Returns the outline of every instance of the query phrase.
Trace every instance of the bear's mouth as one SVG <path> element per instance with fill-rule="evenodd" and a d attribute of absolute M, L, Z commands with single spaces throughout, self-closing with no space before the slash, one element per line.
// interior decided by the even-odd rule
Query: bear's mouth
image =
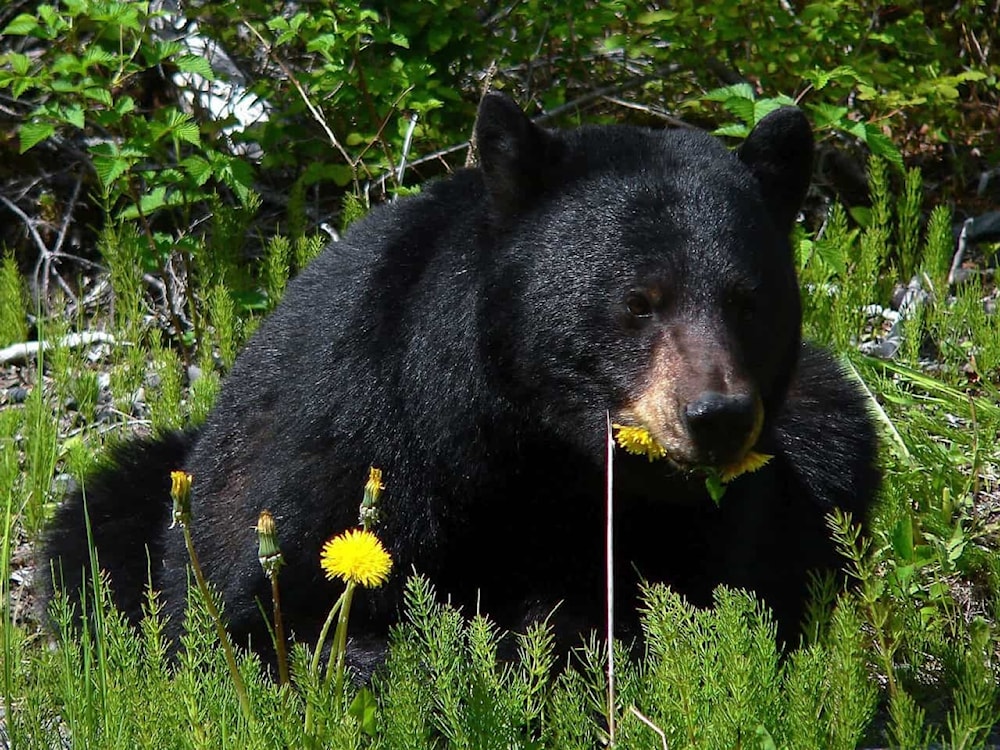
<path fill-rule="evenodd" d="M 715 478 L 725 484 L 746 473 L 752 473 L 766 465 L 773 456 L 755 450 L 755 445 L 751 445 L 736 459 L 720 465 L 710 465 L 680 461 L 670 455 L 667 451 L 646 428 L 619 424 L 612 424 L 616 444 L 628 454 L 647 458 L 649 462 L 662 461 L 678 471 L 688 475 L 701 476 L 708 478 Z"/>
<path fill-rule="evenodd" d="M 667 429 L 657 430 L 649 428 L 644 420 L 637 419 L 631 414 L 622 414 L 623 420 L 612 425 L 615 443 L 628 454 L 645 458 L 650 462 L 662 461 L 677 470 L 685 473 L 719 478 L 723 482 L 728 482 L 744 473 L 755 471 L 767 463 L 772 457 L 756 449 L 764 423 L 764 412 L 760 397 L 754 397 L 752 422 L 742 438 L 727 436 L 727 440 L 719 445 L 701 446 L 688 429 L 678 435 L 676 431 Z"/>

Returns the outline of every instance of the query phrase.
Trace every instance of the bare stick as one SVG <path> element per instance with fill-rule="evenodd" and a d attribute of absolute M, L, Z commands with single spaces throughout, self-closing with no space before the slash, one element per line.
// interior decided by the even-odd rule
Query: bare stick
<path fill-rule="evenodd" d="M 303 88 L 291 71 L 278 56 L 273 53 L 272 46 L 249 22 L 243 21 L 246 28 L 257 37 L 264 46 L 267 54 L 282 70 L 295 87 L 310 113 L 326 134 L 331 144 L 341 155 L 352 171 L 356 173 L 357 165 L 348 154 L 332 131 L 319 111 L 313 104 Z"/>
<path fill-rule="evenodd" d="M 607 602 L 607 648 L 608 670 L 608 710 L 609 744 L 612 748 L 615 743 L 616 726 L 615 719 L 615 678 L 614 655 L 614 582 L 613 549 L 613 464 L 614 442 L 610 417 L 610 413 L 606 412 L 606 580 Z"/>
<path fill-rule="evenodd" d="M 17 205 L 2 195 L 0 195 L 0 200 L 13 212 L 22 220 L 35 243 L 39 252 L 39 257 L 34 269 L 34 279 L 35 287 L 42 290 L 42 297 L 45 297 L 46 285 L 42 284 L 40 277 L 42 271 L 43 265 L 47 264 L 50 253 L 49 249 L 39 234 L 34 221 L 27 216 Z"/>
<path fill-rule="evenodd" d="M 968 231 L 974 219 L 970 218 L 965 220 L 962 227 L 958 241 L 957 247 L 949 272 L 947 282 L 949 286 L 954 285 L 963 261 L 968 240 L 967 239 Z"/>
<path fill-rule="evenodd" d="M 682 65 L 675 63 L 660 67 L 648 76 L 637 76 L 626 81 L 597 88 L 580 97 L 548 111 L 533 120 L 535 122 L 541 124 L 566 112 L 570 112 L 581 108 L 605 97 L 619 95 L 625 91 L 639 87 L 644 84 L 676 73 L 684 69 Z"/>
<path fill-rule="evenodd" d="M 60 347 L 71 348 L 99 343 L 113 344 L 118 343 L 113 335 L 101 332 L 81 332 L 66 335 L 56 342 L 50 341 L 31 341 L 14 344 L 0 349 L 0 364 L 25 361 L 37 356 L 42 351 L 46 351 L 56 346 Z"/>
<path fill-rule="evenodd" d="M 665 732 L 644 715 L 633 705 L 628 710 L 647 726 L 659 735 L 662 744 L 663 750 L 668 750 Z"/>
<path fill-rule="evenodd" d="M 418 121 L 418 114 L 414 112 L 410 114 L 408 129 L 405 136 L 403 147 L 403 151 L 399 166 L 397 170 L 396 181 L 398 185 L 402 185 L 409 152 L 411 147 L 413 134 Z"/>
<path fill-rule="evenodd" d="M 58 235 L 54 246 L 52 250 L 52 255 L 58 255 L 63 245 L 69 225 L 71 221 L 80 192 L 83 180 L 82 174 L 76 182 L 73 192 L 68 203 Z"/>

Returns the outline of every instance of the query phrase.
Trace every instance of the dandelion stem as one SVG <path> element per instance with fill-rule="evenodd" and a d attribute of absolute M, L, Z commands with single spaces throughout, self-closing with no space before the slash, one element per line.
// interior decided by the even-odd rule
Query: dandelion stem
<path fill-rule="evenodd" d="M 609 734 L 609 746 L 614 747 L 616 739 L 616 712 L 614 646 L 614 567 L 613 520 L 613 465 L 615 441 L 613 437 L 611 420 L 609 412 L 606 417 L 606 522 L 605 535 L 606 557 L 606 578 L 607 656 L 608 686 L 607 703 Z"/>
<path fill-rule="evenodd" d="M 275 647 L 279 677 L 279 684 L 285 685 L 290 683 L 286 646 L 286 638 L 284 630 L 280 601 L 280 594 L 277 572 L 271 576 L 273 606 L 274 610 Z"/>
<path fill-rule="evenodd" d="M 336 673 L 335 694 L 340 701 L 343 680 L 346 654 L 347 631 L 350 608 L 356 584 L 352 581 L 347 584 L 343 597 L 343 603 L 341 607 L 336 631 L 333 649 L 328 662 L 325 682 L 328 686 L 331 678 L 331 668 L 336 657 Z"/>
<path fill-rule="evenodd" d="M 245 719 L 251 724 L 255 724 L 245 685 L 239 670 L 228 634 L 223 624 L 219 613 L 207 584 L 194 547 L 189 527 L 185 522 L 181 526 L 192 567 L 200 591 L 216 629 Z"/>
<path fill-rule="evenodd" d="M 320 657 L 329 629 L 342 606 L 347 592 L 345 590 L 332 607 L 322 628 L 317 642 L 311 665 L 311 670 L 314 675 L 318 675 Z"/>
<path fill-rule="evenodd" d="M 310 675 L 318 681 L 319 664 L 324 644 L 330 628 L 334 620 L 344 603 L 347 592 L 346 589 L 331 608 L 318 638 L 310 667 Z M 304 725 L 305 735 L 311 735 L 313 727 L 313 703 L 307 700 Z"/>

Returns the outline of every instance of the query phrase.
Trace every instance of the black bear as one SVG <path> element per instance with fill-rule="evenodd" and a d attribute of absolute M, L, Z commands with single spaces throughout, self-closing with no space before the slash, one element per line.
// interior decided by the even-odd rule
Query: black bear
<path fill-rule="evenodd" d="M 563 638 L 600 625 L 604 606 L 604 508 L 606 420 L 646 429 L 667 454 L 655 463 L 618 450 L 615 467 L 617 609 L 627 628 L 640 580 L 663 581 L 702 605 L 719 582 L 753 589 L 774 609 L 783 637 L 792 638 L 802 615 L 809 571 L 840 567 L 823 516 L 836 507 L 862 520 L 878 486 L 875 434 L 862 395 L 828 355 L 802 343 L 799 292 L 788 238 L 810 180 L 813 144 L 810 127 L 799 110 L 782 108 L 762 119 L 735 154 L 703 132 L 607 126 L 562 131 L 539 128 L 505 95 L 490 92 L 481 103 L 475 132 L 480 165 L 428 185 L 421 194 L 376 209 L 300 274 L 237 360 L 205 425 L 196 432 L 123 445 L 86 485 L 86 504 L 101 565 L 110 572 L 118 603 L 135 619 L 149 569 L 175 629 L 181 621 L 188 581 L 186 552 L 179 532 L 170 529 L 169 471 L 182 468 L 194 477 L 192 508 L 195 545 L 208 576 L 221 593 L 235 640 L 265 650 L 270 642 L 257 600 L 269 610 L 269 588 L 259 565 L 253 527 L 264 507 L 277 516 L 287 566 L 282 573 L 283 611 L 296 636 L 312 640 L 340 587 L 325 580 L 318 561 L 325 539 L 357 524 L 359 503 L 370 465 L 385 471 L 378 533 L 395 560 L 388 585 L 358 596 L 351 629 L 376 650 L 399 612 L 402 583 L 413 568 L 427 575 L 451 600 L 514 629 L 558 606 L 552 621 Z M 46 545 L 72 590 L 88 561 L 82 497 L 77 494 L 61 509 Z M 734 480 L 718 506 L 707 495 L 703 469 L 730 467 L 752 451 L 774 457 L 764 468 Z"/>

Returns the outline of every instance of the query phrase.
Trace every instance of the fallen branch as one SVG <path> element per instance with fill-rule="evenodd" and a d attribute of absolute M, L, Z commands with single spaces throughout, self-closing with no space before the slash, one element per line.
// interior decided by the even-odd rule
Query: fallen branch
<path fill-rule="evenodd" d="M 14 344 L 0 350 L 0 364 L 9 364 L 15 362 L 23 362 L 36 357 L 42 351 L 46 351 L 56 347 L 74 348 L 99 343 L 115 344 L 119 343 L 112 334 L 100 332 L 81 332 L 66 335 L 57 341 L 32 341 Z"/>

